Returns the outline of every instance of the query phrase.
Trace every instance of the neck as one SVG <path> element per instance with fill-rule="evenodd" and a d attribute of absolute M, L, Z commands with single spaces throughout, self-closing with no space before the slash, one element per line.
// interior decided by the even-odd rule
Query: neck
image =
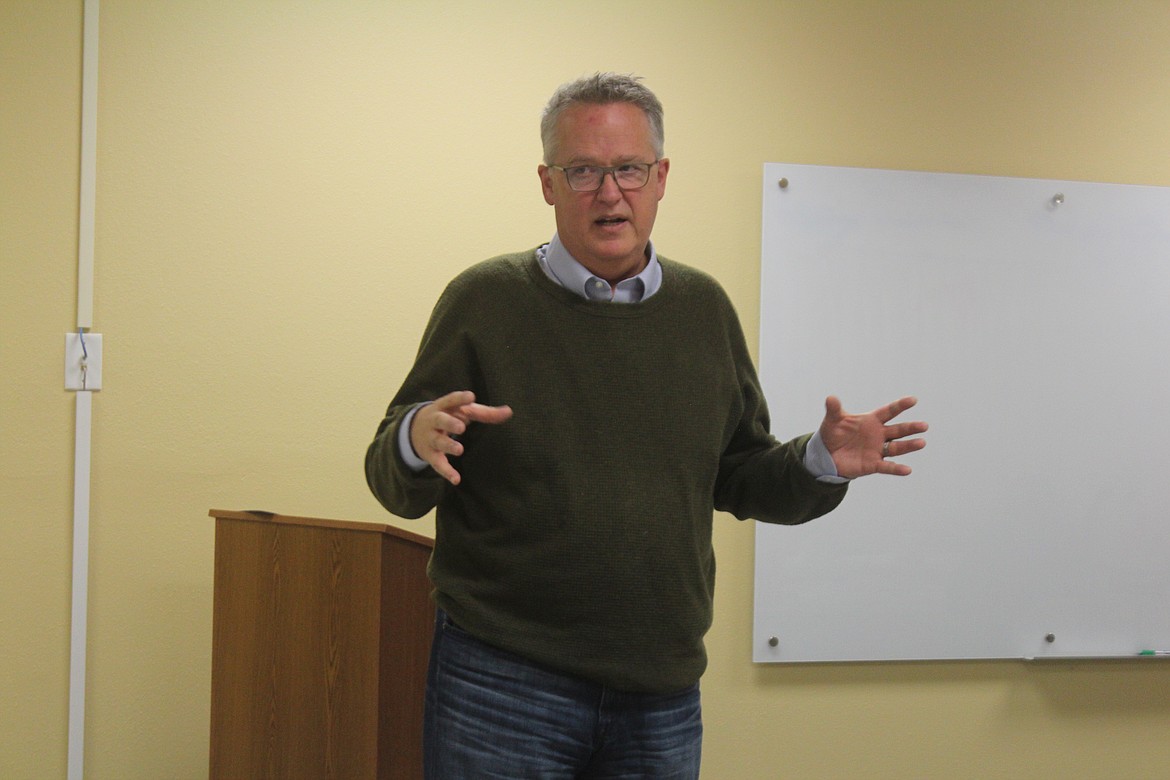
<path fill-rule="evenodd" d="M 612 286 L 616 286 L 620 282 L 635 277 L 646 268 L 648 261 L 648 253 L 644 253 L 636 264 L 622 272 L 615 274 L 612 273 L 612 269 L 608 272 L 590 267 L 586 265 L 587 269 L 596 276 L 604 280 Z"/>

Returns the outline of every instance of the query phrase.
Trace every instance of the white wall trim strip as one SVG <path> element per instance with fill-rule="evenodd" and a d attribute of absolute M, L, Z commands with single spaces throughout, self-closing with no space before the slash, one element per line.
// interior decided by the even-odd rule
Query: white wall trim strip
<path fill-rule="evenodd" d="M 86 688 L 90 501 L 92 410 L 92 392 L 83 390 L 76 392 L 72 588 L 67 776 L 69 780 L 82 780 L 84 772 L 85 700 Z M 79 202 L 77 320 L 78 330 L 92 328 L 95 227 L 98 50 L 98 22 L 99 0 L 85 0 L 83 15 L 82 85 Z"/>
<path fill-rule="evenodd" d="M 83 775 L 86 677 L 87 621 L 89 550 L 89 516 L 90 502 L 92 391 L 77 391 L 76 400 L 72 593 L 68 758 L 68 780 L 81 780 Z"/>
<path fill-rule="evenodd" d="M 83 26 L 80 175 L 78 254 L 78 283 L 77 328 L 91 328 L 93 323 L 93 296 L 95 225 L 98 51 L 98 22 L 99 0 L 85 0 Z"/>

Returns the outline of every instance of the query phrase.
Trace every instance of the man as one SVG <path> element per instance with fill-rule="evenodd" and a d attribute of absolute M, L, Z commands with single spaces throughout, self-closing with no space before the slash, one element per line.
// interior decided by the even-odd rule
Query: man
<path fill-rule="evenodd" d="M 557 234 L 545 246 L 479 263 L 452 280 L 434 309 L 415 362 L 366 453 L 366 477 L 377 498 L 394 514 L 417 518 L 437 505 L 436 545 L 429 569 L 438 609 L 424 720 L 428 778 L 611 777 L 698 777 L 702 733 L 698 681 L 707 663 L 702 639 L 710 624 L 715 565 L 711 541 L 713 508 L 768 522 L 799 523 L 827 513 L 844 498 L 845 480 L 871 473 L 908 474 L 910 468 L 885 459 L 922 448 L 923 423 L 888 424 L 915 401 L 908 397 L 867 415 L 849 415 L 830 397 L 819 432 L 782 444 L 770 436 L 768 413 L 737 317 L 723 290 L 709 276 L 658 255 L 649 239 L 671 164 L 663 155 L 662 107 L 656 97 L 633 77 L 601 73 L 560 87 L 546 108 L 541 127 L 545 162 L 537 168 L 545 201 L 554 207 Z"/>

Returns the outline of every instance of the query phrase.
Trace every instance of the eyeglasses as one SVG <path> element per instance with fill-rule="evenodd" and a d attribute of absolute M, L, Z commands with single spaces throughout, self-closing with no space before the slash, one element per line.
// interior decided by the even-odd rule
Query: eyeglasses
<path fill-rule="evenodd" d="M 585 192 L 597 191 L 602 185 L 607 174 L 612 174 L 615 182 L 621 190 L 636 190 L 646 185 L 649 179 L 650 169 L 661 160 L 656 160 L 649 163 L 629 163 L 610 167 L 589 165 L 566 167 L 555 165 L 547 166 L 563 172 L 572 191 Z"/>

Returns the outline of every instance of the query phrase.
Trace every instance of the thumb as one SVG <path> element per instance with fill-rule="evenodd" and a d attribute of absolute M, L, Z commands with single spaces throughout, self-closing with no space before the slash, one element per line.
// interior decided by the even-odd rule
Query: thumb
<path fill-rule="evenodd" d="M 826 421 L 840 418 L 842 415 L 842 404 L 839 398 L 835 396 L 830 396 L 825 399 Z"/>

